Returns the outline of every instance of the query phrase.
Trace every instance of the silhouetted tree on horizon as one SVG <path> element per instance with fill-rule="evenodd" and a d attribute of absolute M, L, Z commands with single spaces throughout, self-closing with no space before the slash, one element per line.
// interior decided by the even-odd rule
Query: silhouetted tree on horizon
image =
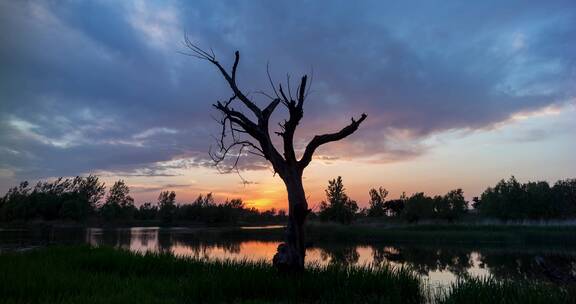
<path fill-rule="evenodd" d="M 134 200 L 129 194 L 130 191 L 129 188 L 123 180 L 117 180 L 109 190 L 109 192 L 105 202 L 100 210 L 100 211 L 106 219 L 111 220 L 117 218 L 128 219 L 132 218 L 137 208 L 134 205 Z"/>
<path fill-rule="evenodd" d="M 313 155 L 317 148 L 324 144 L 342 139 L 354 133 L 366 118 L 367 114 L 362 114 L 358 120 L 352 119 L 351 123 L 337 132 L 314 136 L 312 140 L 308 143 L 300 159 L 297 158 L 294 148 L 294 134 L 303 116 L 303 106 L 308 93 L 308 75 L 303 76 L 295 92 L 291 91 L 289 79 L 286 92 L 280 83 L 277 87 L 268 75 L 275 96 L 262 93 L 271 99 L 269 103 L 264 109 L 256 105 L 237 85 L 237 70 L 240 59 L 240 53 L 236 50 L 234 62 L 230 71 L 224 68 L 212 51 L 208 52 L 200 48 L 185 37 L 185 46 L 192 52 L 185 54 L 207 61 L 216 67 L 228 84 L 233 94 L 226 102 L 218 101 L 212 106 L 222 114 L 220 122 L 222 128 L 219 143 L 219 151 L 210 154 L 216 163 L 223 161 L 232 149 L 238 149 L 234 166 L 238 164 L 238 159 L 245 149 L 250 153 L 258 155 L 266 159 L 284 182 L 288 193 L 289 213 L 286 242 L 278 246 L 278 251 L 274 257 L 273 262 L 279 269 L 300 271 L 304 269 L 305 245 L 304 225 L 307 216 L 310 212 L 307 202 L 302 180 L 304 170 L 312 160 Z M 274 145 L 270 135 L 269 124 L 270 118 L 279 105 L 285 106 L 290 116 L 280 124 L 282 131 L 274 133 L 282 138 L 283 144 L 283 153 L 279 152 Z M 233 106 L 238 103 L 252 113 L 248 116 Z M 225 143 L 226 134 L 232 135 L 231 143 Z M 243 133 L 248 139 L 240 138 Z M 256 117 L 252 120 L 249 116 Z"/>
<path fill-rule="evenodd" d="M 339 175 L 337 178 L 329 181 L 329 185 L 325 191 L 327 200 L 320 203 L 320 211 L 319 213 L 320 219 L 325 220 L 337 221 L 343 224 L 350 224 L 353 220 L 359 208 L 356 202 L 347 196 L 342 179 Z"/>
<path fill-rule="evenodd" d="M 371 217 L 381 217 L 387 214 L 386 196 L 387 197 L 389 193 L 384 187 L 380 187 L 377 189 L 373 188 L 369 190 L 370 201 L 369 202 L 369 208 L 366 214 Z"/>
<path fill-rule="evenodd" d="M 168 223 L 172 222 L 174 216 L 174 212 L 176 207 L 175 199 L 177 194 L 173 191 L 162 191 L 158 198 L 158 205 L 160 216 L 163 222 Z"/>

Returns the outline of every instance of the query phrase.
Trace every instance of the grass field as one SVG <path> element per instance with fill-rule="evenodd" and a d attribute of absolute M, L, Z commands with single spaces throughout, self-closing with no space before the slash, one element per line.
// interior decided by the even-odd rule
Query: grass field
<path fill-rule="evenodd" d="M 423 303 L 427 302 L 450 303 L 572 303 L 566 288 L 527 282 L 499 282 L 491 279 L 462 281 L 446 291 L 432 297 L 423 282 L 410 271 L 384 268 L 311 267 L 303 275 L 282 275 L 266 263 L 255 263 L 211 262 L 177 257 L 167 254 L 138 254 L 110 248 L 79 247 L 51 247 L 19 253 L 0 253 L 0 294 L 2 303 L 237 303 Z"/>
<path fill-rule="evenodd" d="M 309 269 L 301 276 L 278 274 L 275 269 L 264 263 L 209 262 L 175 257 L 165 254 L 149 254 L 143 255 L 106 248 L 72 247 L 57 247 L 26 252 L 0 255 L 0 294 L 4 303 L 202 303 L 228 302 L 249 303 L 274 303 L 278 302 L 341 303 L 421 303 L 423 298 L 419 280 L 408 271 L 402 270 L 381 269 L 370 271 L 364 269 L 331 267 Z"/>
<path fill-rule="evenodd" d="M 547 303 L 545 304 L 560 303 L 576 303 L 576 293 L 575 286 L 565 286 L 561 288 L 556 286 L 540 284 L 527 281 L 500 281 L 490 278 L 471 278 L 454 284 L 451 289 L 442 294 L 438 295 L 435 301 L 439 304 L 458 304 L 462 303 L 471 304 L 486 304 L 490 303 L 497 304 L 517 303 L 534 304 Z"/>

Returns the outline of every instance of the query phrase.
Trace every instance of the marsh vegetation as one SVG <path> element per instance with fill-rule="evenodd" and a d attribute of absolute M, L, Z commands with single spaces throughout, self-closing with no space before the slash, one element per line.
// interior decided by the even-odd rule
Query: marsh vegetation
<path fill-rule="evenodd" d="M 176 257 L 166 253 L 137 253 L 105 247 L 93 248 L 87 246 L 71 247 L 53 247 L 17 253 L 4 253 L 0 255 L 0 292 L 5 303 L 105 303 L 114 302 L 137 303 L 210 303 L 219 302 L 252 303 L 424 303 L 570 303 L 572 289 L 546 283 L 523 280 L 507 281 L 490 278 L 461 280 L 439 294 L 431 291 L 415 273 L 407 268 L 375 267 L 353 267 L 337 264 L 307 267 L 303 274 L 282 274 L 266 262 L 242 261 L 208 261 L 195 258 Z"/>

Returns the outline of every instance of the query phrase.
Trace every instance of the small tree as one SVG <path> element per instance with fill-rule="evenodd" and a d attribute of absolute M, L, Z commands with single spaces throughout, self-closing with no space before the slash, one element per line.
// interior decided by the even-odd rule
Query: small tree
<path fill-rule="evenodd" d="M 345 192 L 345 190 L 341 176 L 337 178 L 329 181 L 328 188 L 325 190 L 328 202 L 324 201 L 320 203 L 320 219 L 327 220 L 336 221 L 344 224 L 348 224 L 352 222 L 357 211 L 358 211 L 358 207 L 357 203 L 349 198 Z"/>
<path fill-rule="evenodd" d="M 101 199 L 105 196 L 105 185 L 99 181 L 99 177 L 92 175 L 85 177 L 78 176 L 73 179 L 67 192 L 61 195 L 62 204 L 60 212 L 60 216 L 63 218 L 68 218 L 76 220 L 84 219 L 95 212 Z"/>
<path fill-rule="evenodd" d="M 563 217 L 567 218 L 576 216 L 576 179 L 566 179 L 557 181 L 552 188 L 553 196 L 552 202 L 555 202 L 557 216 Z"/>
<path fill-rule="evenodd" d="M 436 214 L 436 217 L 452 221 L 460 217 L 467 212 L 468 207 L 468 203 L 465 199 L 462 189 L 457 189 L 449 192 L 443 196 L 436 196 L 434 199 L 434 210 Z"/>
<path fill-rule="evenodd" d="M 159 216 L 163 222 L 169 223 L 173 221 L 174 214 L 176 207 L 175 201 L 176 193 L 173 191 L 162 191 L 158 198 Z"/>
<path fill-rule="evenodd" d="M 371 217 L 381 217 L 386 215 L 387 211 L 385 200 L 389 192 L 382 187 L 378 187 L 380 188 L 377 190 L 373 188 L 369 190 L 370 201 L 369 202 L 369 207 L 367 215 Z"/>
<path fill-rule="evenodd" d="M 132 218 L 134 213 L 136 209 L 134 205 L 134 200 L 129 194 L 129 188 L 123 180 L 118 180 L 109 190 L 109 192 L 105 202 L 101 209 L 103 216 L 107 219 L 111 219 L 120 218 L 125 219 Z"/>
<path fill-rule="evenodd" d="M 407 220 L 411 222 L 416 221 L 423 219 L 431 219 L 434 215 L 434 199 L 421 192 L 420 193 L 416 193 L 406 200 L 405 206 L 402 212 L 403 217 Z"/>
<path fill-rule="evenodd" d="M 74 191 L 80 195 L 81 199 L 87 202 L 89 211 L 93 212 L 100 206 L 98 206 L 101 200 L 105 195 L 105 184 L 102 182 L 100 182 L 98 176 L 90 175 L 86 177 L 76 177 L 73 182 L 75 190 Z"/>
<path fill-rule="evenodd" d="M 240 199 L 231 199 L 233 200 L 228 200 L 223 204 L 226 206 L 233 209 L 237 209 L 239 210 L 244 209 L 245 205 L 243 201 Z"/>
<path fill-rule="evenodd" d="M 211 207 L 215 205 L 214 199 L 212 193 L 209 193 L 205 196 L 204 197 L 201 193 L 193 203 L 193 205 L 203 208 Z"/>
<path fill-rule="evenodd" d="M 509 180 L 502 180 L 494 187 L 490 187 L 483 192 L 478 205 L 480 213 L 486 216 L 500 218 L 505 220 L 512 219 L 518 219 L 523 217 L 523 204 L 526 200 L 525 192 L 522 186 L 513 175 Z"/>

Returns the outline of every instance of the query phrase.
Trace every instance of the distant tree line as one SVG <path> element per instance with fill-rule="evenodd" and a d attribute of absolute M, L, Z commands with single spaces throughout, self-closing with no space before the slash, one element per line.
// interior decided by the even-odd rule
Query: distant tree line
<path fill-rule="evenodd" d="M 502 180 L 493 187 L 491 187 L 484 191 L 480 197 L 474 199 L 473 207 L 479 211 L 479 213 L 489 217 L 494 217 L 506 220 L 513 219 L 564 219 L 576 217 L 576 179 L 570 179 L 560 180 L 551 186 L 545 181 L 522 183 L 519 182 L 513 177 L 507 180 Z"/>
<path fill-rule="evenodd" d="M 177 204 L 175 191 L 162 191 L 156 203 L 146 202 L 139 207 L 135 206 L 133 198 L 129 195 L 130 189 L 123 180 L 115 182 L 106 195 L 106 188 L 103 182 L 100 182 L 97 176 L 90 175 L 86 177 L 60 178 L 53 181 L 42 181 L 33 186 L 26 182 L 22 182 L 19 186 L 11 188 L 0 200 L 0 221 L 65 220 L 84 221 L 90 219 L 108 221 L 155 220 L 164 223 L 172 223 L 176 221 L 208 223 L 271 222 L 282 221 L 286 220 L 286 213 L 282 210 L 271 209 L 264 211 L 260 211 L 254 208 L 248 208 L 241 199 L 233 199 L 220 203 L 216 203 L 211 193 L 204 195 L 199 195 L 197 199 L 191 203 Z"/>
<path fill-rule="evenodd" d="M 468 214 L 473 214 L 479 217 L 506 220 L 543 220 L 576 218 L 576 179 L 569 179 L 557 181 L 552 187 L 546 181 L 519 183 L 513 175 L 510 179 L 498 182 L 496 186 L 487 188 L 480 197 L 475 197 L 472 204 L 465 200 L 463 191 L 459 189 L 453 190 L 444 195 L 428 196 L 421 192 L 412 194 L 409 198 L 404 192 L 398 199 L 387 200 L 388 191 L 382 187 L 369 190 L 369 200 L 367 208 L 360 209 L 356 201 L 350 199 L 346 193 L 341 177 L 329 181 L 328 187 L 325 191 L 327 200 L 320 203 L 317 215 L 320 220 L 333 221 L 348 224 L 359 218 L 396 218 L 410 222 L 414 222 L 422 220 L 443 220 L 450 221 L 459 220 Z"/>
<path fill-rule="evenodd" d="M 22 182 L 19 186 L 11 188 L 0 200 L 0 221 L 61 220 L 83 221 L 89 219 L 96 219 L 106 221 L 127 221 L 131 220 L 158 221 L 163 223 L 186 222 L 194 222 L 214 224 L 244 222 L 248 223 L 281 222 L 286 219 L 286 211 L 273 209 L 262 211 L 247 207 L 241 199 L 233 199 L 218 203 L 214 199 L 212 194 L 200 195 L 191 203 L 176 203 L 176 193 L 172 191 L 162 191 L 159 196 L 157 202 L 147 202 L 136 208 L 134 200 L 129 194 L 129 188 L 123 180 L 115 182 L 106 195 L 106 187 L 96 176 L 90 175 L 86 177 L 59 178 L 51 182 L 41 181 L 32 187 L 28 182 Z M 398 199 L 388 199 L 389 192 L 383 187 L 369 189 L 368 208 L 360 208 L 357 202 L 348 196 L 341 176 L 329 181 L 325 191 L 326 200 L 319 203 L 319 210 L 311 214 L 312 218 L 349 224 L 355 220 L 363 218 L 393 218 L 410 222 L 425 220 L 437 220 L 454 221 L 470 215 L 485 218 L 507 220 L 543 220 L 576 218 L 576 179 L 568 179 L 557 181 L 552 187 L 545 181 L 521 183 L 514 177 L 499 181 L 496 185 L 485 190 L 480 197 L 475 197 L 471 204 L 465 200 L 463 191 L 459 189 L 450 191 L 444 195 L 429 196 L 421 192 L 407 196 L 404 192 Z"/>

